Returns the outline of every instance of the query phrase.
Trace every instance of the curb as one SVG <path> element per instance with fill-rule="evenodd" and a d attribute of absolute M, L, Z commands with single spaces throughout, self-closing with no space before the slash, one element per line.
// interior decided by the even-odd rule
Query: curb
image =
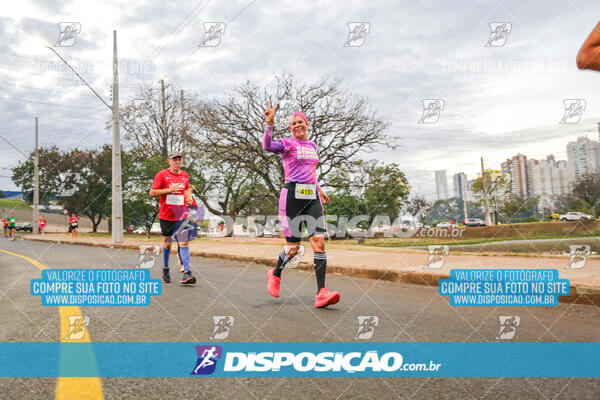
<path fill-rule="evenodd" d="M 439 279 L 450 279 L 450 274 L 435 274 L 427 272 L 413 271 L 400 271 L 381 269 L 367 269 L 358 267 L 327 264 L 328 273 L 394 282 L 407 283 L 438 287 Z M 569 296 L 561 296 L 559 301 L 565 303 L 574 303 L 600 306 L 600 288 L 582 285 L 570 285 Z M 268 266 L 275 266 L 278 262 L 274 258 L 234 255 L 194 250 L 190 250 L 190 255 L 203 257 L 245 262 L 251 262 Z M 70 244 L 94 247 L 130 249 L 139 250 L 138 245 L 130 244 L 113 244 L 82 242 L 61 241 L 43 238 L 35 238 L 24 236 L 24 240 L 44 242 L 55 242 L 59 244 Z M 298 269 L 309 271 L 314 270 L 311 262 L 300 262 Z"/>

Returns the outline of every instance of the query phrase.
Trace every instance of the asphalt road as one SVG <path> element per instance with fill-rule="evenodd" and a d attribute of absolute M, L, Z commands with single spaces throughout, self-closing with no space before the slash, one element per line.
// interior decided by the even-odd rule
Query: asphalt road
<path fill-rule="evenodd" d="M 227 341 L 353 341 L 358 329 L 357 315 L 377 315 L 380 322 L 371 341 L 425 342 L 429 341 L 496 342 L 500 315 L 519 315 L 522 321 L 513 341 L 541 342 L 600 341 L 600 308 L 588 305 L 562 304 L 557 307 L 451 307 L 446 299 L 437 295 L 438 288 L 334 275 L 327 276 L 327 287 L 341 292 L 341 302 L 328 309 L 314 309 L 315 278 L 313 273 L 296 270 L 284 271 L 280 299 L 273 299 L 266 292 L 266 267 L 258 264 L 192 257 L 191 266 L 199 280 L 195 287 L 183 287 L 177 284 L 163 285 L 163 295 L 153 298 L 150 307 L 80 307 L 90 317 L 89 332 L 93 342 L 155 342 L 159 341 L 208 342 L 213 330 L 212 315 L 232 315 L 236 320 Z M 262 378 L 101 378 L 104 399 L 335 399 L 339 398 L 416 399 L 600 399 L 600 379 L 567 378 Z M 29 279 L 40 278 L 40 270 L 26 260 L 0 252 L 0 342 L 59 342 L 60 325 L 57 307 L 42 307 L 39 298 L 29 295 Z M 0 239 L 0 248 L 33 258 L 50 268 L 133 268 L 138 260 L 137 251 Z M 0 399 L 54 399 L 57 380 L 46 378 L 1 378 L 0 383 Z M 152 278 L 160 278 L 160 262 L 152 270 Z M 172 256 L 172 277 L 178 280 L 179 275 Z"/>

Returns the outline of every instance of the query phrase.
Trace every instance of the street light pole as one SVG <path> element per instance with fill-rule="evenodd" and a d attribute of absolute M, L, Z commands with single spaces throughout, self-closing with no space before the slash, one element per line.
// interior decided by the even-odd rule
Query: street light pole
<path fill-rule="evenodd" d="M 38 117 L 35 117 L 35 145 L 34 168 L 34 182 L 33 205 L 33 219 L 32 224 L 33 228 L 32 233 L 37 235 L 39 232 L 39 160 L 38 137 Z"/>
<path fill-rule="evenodd" d="M 120 138 L 120 127 L 119 123 L 120 119 L 119 104 L 118 79 L 117 39 L 116 29 L 113 33 L 114 44 L 113 51 L 113 87 L 112 110 L 112 124 L 113 132 L 112 155 L 112 210 L 111 221 L 112 243 L 123 243 L 123 220 L 122 197 L 121 157 Z"/>

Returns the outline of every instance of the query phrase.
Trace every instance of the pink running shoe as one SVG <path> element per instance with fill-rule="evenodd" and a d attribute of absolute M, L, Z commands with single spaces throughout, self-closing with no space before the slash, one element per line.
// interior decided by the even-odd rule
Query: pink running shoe
<path fill-rule="evenodd" d="M 280 288 L 281 278 L 273 275 L 273 273 L 274 269 L 272 269 L 268 271 L 267 276 L 267 288 L 268 292 L 271 296 L 276 297 L 276 298 L 280 296 Z"/>
<path fill-rule="evenodd" d="M 315 305 L 316 308 L 320 308 L 325 307 L 329 305 L 336 304 L 340 300 L 340 296 L 339 292 L 334 291 L 330 292 L 325 288 L 321 288 L 321 290 L 316 294 Z"/>

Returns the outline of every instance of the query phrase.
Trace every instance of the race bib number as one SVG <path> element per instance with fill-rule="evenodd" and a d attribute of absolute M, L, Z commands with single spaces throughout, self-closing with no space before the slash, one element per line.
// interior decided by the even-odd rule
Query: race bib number
<path fill-rule="evenodd" d="M 177 195 L 170 194 L 166 195 L 166 204 L 169 205 L 175 205 L 180 206 L 184 205 L 184 196 L 182 195 Z"/>
<path fill-rule="evenodd" d="M 316 199 L 316 185 L 310 184 L 296 184 L 295 191 L 295 198 L 298 199 L 309 199 L 311 200 Z"/>

